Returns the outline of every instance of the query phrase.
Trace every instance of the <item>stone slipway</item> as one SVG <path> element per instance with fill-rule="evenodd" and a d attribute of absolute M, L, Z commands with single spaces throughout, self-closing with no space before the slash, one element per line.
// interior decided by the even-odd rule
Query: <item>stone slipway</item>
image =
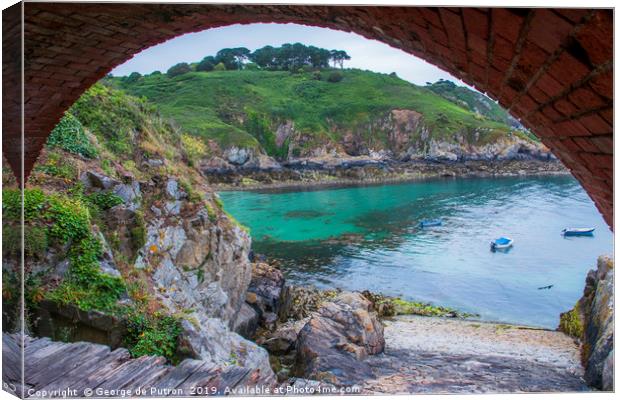
<path fill-rule="evenodd" d="M 418 316 L 402 316 L 385 321 L 385 353 L 366 359 L 377 377 L 364 383 L 364 393 L 485 393 L 516 392 L 569 392 L 590 390 L 583 380 L 583 370 L 579 361 L 579 349 L 573 339 L 561 332 L 502 324 Z"/>

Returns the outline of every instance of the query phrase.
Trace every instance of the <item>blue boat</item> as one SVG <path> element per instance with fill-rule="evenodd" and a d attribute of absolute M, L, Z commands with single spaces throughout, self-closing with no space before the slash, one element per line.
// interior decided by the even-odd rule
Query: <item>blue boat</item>
<path fill-rule="evenodd" d="M 440 219 L 435 219 L 431 220 L 424 220 L 420 222 L 420 228 L 433 227 L 442 225 L 442 220 Z"/>
<path fill-rule="evenodd" d="M 586 228 L 566 228 L 562 230 L 562 234 L 565 236 L 592 236 L 595 229 L 596 228 L 592 228 L 588 227 Z"/>
<path fill-rule="evenodd" d="M 498 250 L 507 249 L 513 246 L 514 241 L 510 238 L 506 237 L 501 237 L 491 241 L 491 249 L 494 250 Z"/>

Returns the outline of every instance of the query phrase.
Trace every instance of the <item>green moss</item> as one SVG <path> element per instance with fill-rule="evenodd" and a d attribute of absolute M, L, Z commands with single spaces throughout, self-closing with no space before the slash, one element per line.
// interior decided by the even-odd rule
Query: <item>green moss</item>
<path fill-rule="evenodd" d="M 374 293 L 365 290 L 362 294 L 373 303 L 374 307 L 380 316 L 413 315 L 448 317 L 467 318 L 476 316 L 476 314 L 464 313 L 448 307 L 438 306 L 427 303 L 406 300 L 398 297 L 392 297 Z"/>
<path fill-rule="evenodd" d="M 217 214 L 214 209 L 212 205 L 206 202 L 205 207 L 207 211 L 208 217 L 211 222 L 214 223 L 217 221 Z"/>
<path fill-rule="evenodd" d="M 580 310 L 579 301 L 571 310 L 560 315 L 560 319 L 559 330 L 569 335 L 579 339 L 583 337 L 584 332 L 584 328 Z"/>
<path fill-rule="evenodd" d="M 146 244 L 147 238 L 147 233 L 146 224 L 143 213 L 139 211 L 136 211 L 135 218 L 135 227 L 132 228 L 130 232 L 132 241 L 132 246 L 135 251 L 139 250 Z"/>

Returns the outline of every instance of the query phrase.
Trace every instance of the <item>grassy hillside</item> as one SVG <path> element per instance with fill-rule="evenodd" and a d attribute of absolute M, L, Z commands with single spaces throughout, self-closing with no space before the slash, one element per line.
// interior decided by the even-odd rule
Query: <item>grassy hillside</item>
<path fill-rule="evenodd" d="M 428 83 L 425 87 L 446 99 L 472 112 L 482 115 L 491 120 L 503 123 L 512 127 L 523 128 L 521 124 L 503 108 L 486 96 L 463 86 L 458 86 L 450 81 L 441 79 L 434 83 Z"/>
<path fill-rule="evenodd" d="M 220 146 L 261 147 L 270 155 L 283 155 L 287 153 L 275 143 L 275 129 L 285 121 L 293 121 L 297 132 L 338 143 L 346 131 L 364 131 L 376 137 L 388 135 L 372 124 L 394 109 L 411 109 L 423 114 L 425 127 L 434 139 L 453 140 L 455 133 L 466 134 L 476 128 L 481 131 L 476 140 L 489 141 L 513 130 L 510 126 L 454 103 L 426 88 L 414 85 L 395 76 L 358 70 L 329 70 L 292 73 L 285 71 L 234 70 L 229 71 L 191 72 L 171 78 L 164 74 L 156 73 L 134 79 L 106 78 L 106 83 L 140 97 L 144 97 L 157 106 L 163 116 L 174 119 L 184 131 L 204 139 L 214 139 Z M 341 74 L 341 80 L 331 79 L 333 74 Z"/>

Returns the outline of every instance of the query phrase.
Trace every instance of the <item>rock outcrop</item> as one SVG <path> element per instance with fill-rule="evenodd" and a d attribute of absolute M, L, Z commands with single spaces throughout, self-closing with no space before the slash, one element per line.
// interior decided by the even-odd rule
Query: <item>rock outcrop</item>
<path fill-rule="evenodd" d="M 343 292 L 331 301 L 324 304 L 310 319 L 300 332 L 297 344 L 296 371 L 297 375 L 307 378 L 337 385 L 352 385 L 373 376 L 372 369 L 362 361 L 370 355 L 382 352 L 385 345 L 383 334 L 383 327 L 372 310 L 371 303 L 359 293 Z"/>
<path fill-rule="evenodd" d="M 585 369 L 585 379 L 588 384 L 599 389 L 607 391 L 613 391 L 614 385 L 613 379 L 614 375 L 614 351 L 613 347 L 614 329 L 614 264 L 611 258 L 603 256 L 598 259 L 597 270 L 590 270 L 586 279 L 586 284 L 583 295 L 573 309 L 561 315 L 560 330 L 576 337 L 581 341 L 582 362 Z"/>

